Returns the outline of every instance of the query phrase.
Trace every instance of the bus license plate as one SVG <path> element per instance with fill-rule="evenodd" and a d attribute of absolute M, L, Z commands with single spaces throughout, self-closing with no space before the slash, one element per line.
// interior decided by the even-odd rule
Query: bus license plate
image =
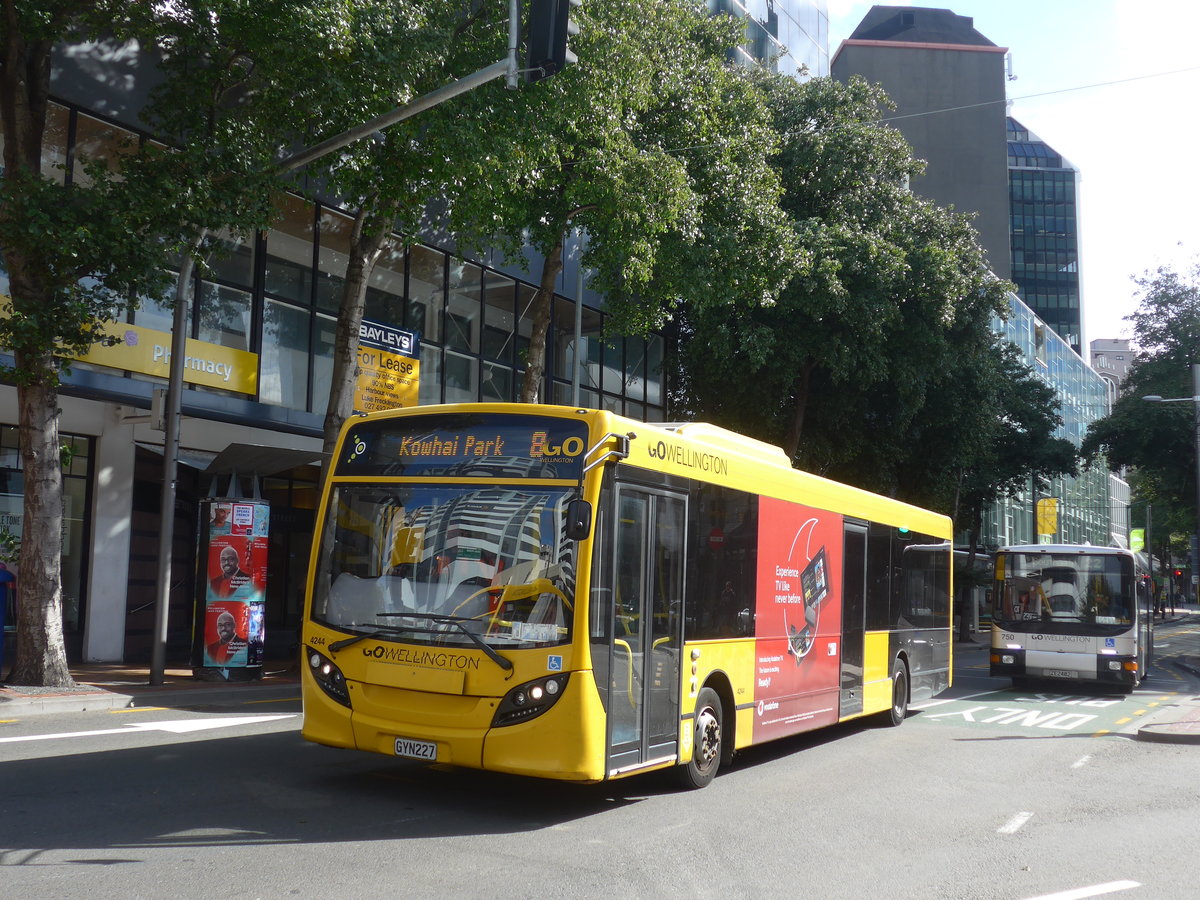
<path fill-rule="evenodd" d="M 1047 677 L 1070 678 L 1078 678 L 1078 673 L 1070 670 L 1050 669 L 1046 669 L 1045 673 Z"/>
<path fill-rule="evenodd" d="M 395 743 L 395 755 L 410 758 L 432 761 L 437 761 L 437 745 L 433 742 L 423 741 L 404 738 L 396 738 Z"/>

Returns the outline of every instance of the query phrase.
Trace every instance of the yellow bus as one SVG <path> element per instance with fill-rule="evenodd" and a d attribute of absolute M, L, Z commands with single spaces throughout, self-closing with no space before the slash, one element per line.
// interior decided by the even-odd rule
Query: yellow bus
<path fill-rule="evenodd" d="M 466 404 L 422 407 L 357 416 L 346 422 L 332 460 L 316 522 L 302 636 L 304 737 L 320 744 L 508 773 L 592 783 L 674 766 L 685 786 L 704 787 L 739 748 L 863 716 L 898 726 L 911 702 L 946 689 L 951 680 L 951 523 L 943 516 L 793 469 L 783 450 L 703 423 L 650 425 L 600 410 L 518 404 Z"/>

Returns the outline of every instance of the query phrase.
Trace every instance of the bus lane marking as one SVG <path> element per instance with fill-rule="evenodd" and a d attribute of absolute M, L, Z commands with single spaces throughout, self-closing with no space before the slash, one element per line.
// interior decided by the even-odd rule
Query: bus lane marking
<path fill-rule="evenodd" d="M 1142 886 L 1141 883 L 1128 880 L 1123 880 L 1085 887 L 1027 898 L 1027 900 L 1083 900 L 1094 897 L 1126 890 Z"/>
<path fill-rule="evenodd" d="M 929 714 L 924 718 L 937 719 L 961 716 L 965 722 L 988 724 L 1014 725 L 1067 731 L 1076 729 L 1099 717 L 1094 715 L 1072 712 L 1061 712 L 1057 710 L 1046 711 L 1016 707 L 994 707 L 982 705 L 961 710 Z M 975 714 L 982 714 L 977 719 Z"/>
<path fill-rule="evenodd" d="M 1015 833 L 1032 818 L 1033 812 L 1020 812 L 1015 815 L 1006 823 L 996 831 L 1000 834 L 1010 835 Z"/>

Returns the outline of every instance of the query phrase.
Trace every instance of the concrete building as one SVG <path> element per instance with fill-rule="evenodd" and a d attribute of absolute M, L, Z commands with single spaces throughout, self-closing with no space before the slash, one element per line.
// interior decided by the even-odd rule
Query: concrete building
<path fill-rule="evenodd" d="M 831 64 L 832 76 L 843 82 L 855 74 L 884 87 L 897 109 L 883 112 L 884 118 L 905 135 L 917 158 L 927 161 L 927 171 L 911 182 L 913 192 L 959 212 L 977 214 L 974 223 L 991 269 L 1001 279 L 1010 279 L 1009 194 L 1006 151 L 1005 72 L 1006 51 L 975 30 L 972 19 L 944 9 L 874 6 L 848 39 L 838 47 Z"/>
<path fill-rule="evenodd" d="M 1092 367 L 1106 383 L 1110 404 L 1116 401 L 1121 392 L 1121 385 L 1134 360 L 1134 352 L 1128 339 L 1095 339 L 1090 342 L 1090 359 Z"/>

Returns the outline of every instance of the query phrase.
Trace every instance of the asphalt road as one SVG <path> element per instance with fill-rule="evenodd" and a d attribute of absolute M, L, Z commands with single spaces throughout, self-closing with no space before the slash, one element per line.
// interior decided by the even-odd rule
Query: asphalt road
<path fill-rule="evenodd" d="M 1200 654 L 1200 629 L 1184 624 L 1159 632 L 1160 665 L 1135 695 L 1067 694 L 1048 689 L 1018 692 L 985 674 L 983 649 L 959 653 L 955 687 L 914 713 L 899 730 L 850 724 L 752 749 L 704 791 L 678 792 L 669 779 L 654 775 L 585 787 L 464 771 L 313 746 L 300 741 L 295 702 L 206 711 L 140 709 L 38 717 L 0 724 L 0 895 L 72 898 L 657 897 L 986 898 L 1081 897 L 1178 898 L 1200 895 L 1191 849 L 1200 817 L 1200 747 L 1139 742 L 1136 727 L 1165 702 L 1200 691 L 1200 681 L 1168 659 L 1174 653 Z"/>

